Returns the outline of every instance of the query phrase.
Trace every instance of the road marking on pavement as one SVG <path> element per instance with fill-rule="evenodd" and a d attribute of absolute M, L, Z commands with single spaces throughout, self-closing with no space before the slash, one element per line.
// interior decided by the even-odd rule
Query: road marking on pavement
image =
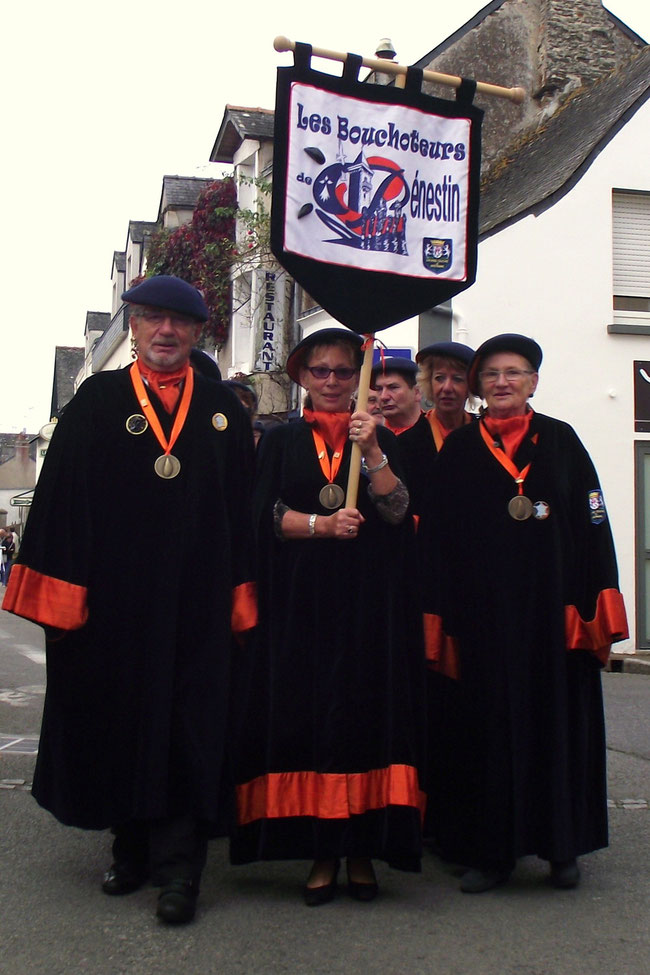
<path fill-rule="evenodd" d="M 38 750 L 39 737 L 35 736 L 0 735 L 0 753 L 23 754 L 36 754 Z"/>

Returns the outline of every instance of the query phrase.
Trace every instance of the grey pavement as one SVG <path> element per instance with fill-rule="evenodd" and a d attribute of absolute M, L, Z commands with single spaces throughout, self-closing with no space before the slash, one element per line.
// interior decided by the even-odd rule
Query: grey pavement
<path fill-rule="evenodd" d="M 195 923 L 180 929 L 162 927 L 154 918 L 155 891 L 146 888 L 124 898 L 108 898 L 99 887 L 109 859 L 109 836 L 63 827 L 36 804 L 29 792 L 35 757 L 28 741 L 37 737 L 45 676 L 41 630 L 0 611 L 0 970 L 4 975 L 92 973 L 99 975 L 160 975 L 225 973 L 311 975 L 421 975 L 645 975 L 650 969 L 650 939 L 648 918 L 650 859 L 650 680 L 644 674 L 604 673 L 607 712 L 611 847 L 582 859 L 582 883 L 577 890 L 558 892 L 546 884 L 546 865 L 532 857 L 520 862 L 510 884 L 481 895 L 462 895 L 458 890 L 458 870 L 426 854 L 421 875 L 403 874 L 378 865 L 381 895 L 373 904 L 360 904 L 343 895 L 321 908 L 305 908 L 300 897 L 308 865 L 301 861 L 229 867 L 226 840 L 212 843 Z M 11 752 L 6 744 L 21 739 L 28 744 Z"/>

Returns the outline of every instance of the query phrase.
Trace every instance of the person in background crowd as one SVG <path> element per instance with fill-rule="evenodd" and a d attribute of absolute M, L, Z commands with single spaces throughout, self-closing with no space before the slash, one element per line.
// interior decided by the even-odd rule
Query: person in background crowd
<path fill-rule="evenodd" d="M 301 341 L 289 356 L 286 372 L 310 394 L 303 419 L 267 431 L 260 447 L 255 500 L 260 598 L 259 639 L 252 662 L 237 758 L 238 827 L 230 848 L 233 863 L 272 859 L 309 859 L 314 862 L 303 893 L 307 906 L 323 905 L 336 894 L 340 858 L 347 858 L 348 893 L 358 900 L 371 901 L 379 890 L 371 860 L 376 857 L 405 870 L 419 870 L 421 850 L 421 776 L 424 739 L 424 659 L 418 598 L 412 575 L 415 558 L 412 519 L 407 517 L 408 494 L 400 478 L 395 438 L 365 411 L 349 412 L 359 377 L 362 338 L 345 329 L 324 329 Z M 364 461 L 357 506 L 344 506 L 352 443 L 359 443 Z"/>
<path fill-rule="evenodd" d="M 578 856 L 608 845 L 604 723 L 600 672 L 613 642 L 627 638 L 626 615 L 618 581 L 612 537 L 598 477 L 586 450 L 569 424 L 532 411 L 528 401 L 536 391 L 542 350 L 533 339 L 515 333 L 490 338 L 477 349 L 468 372 L 470 392 L 485 398 L 487 408 L 480 421 L 463 426 L 448 439 L 437 461 L 431 503 L 422 515 L 418 535 L 425 596 L 425 631 L 433 659 L 444 659 L 459 685 L 451 721 L 441 716 L 439 748 L 450 774 L 439 813 L 437 841 L 443 856 L 468 867 L 461 881 L 462 892 L 479 893 L 507 881 L 519 857 L 534 855 L 550 862 L 550 882 L 557 888 L 573 888 L 579 881 Z"/>
<path fill-rule="evenodd" d="M 378 424 L 385 425 L 385 420 L 382 412 L 379 394 L 377 391 L 371 388 L 368 392 L 366 411 L 374 418 Z"/>
<path fill-rule="evenodd" d="M 384 417 L 384 421 L 389 430 L 398 435 L 413 426 L 421 416 L 421 395 L 416 380 L 418 369 L 416 363 L 409 359 L 394 356 L 386 357 L 374 365 L 371 375 L 371 387 L 378 391 L 381 409 Z"/>
<path fill-rule="evenodd" d="M 400 435 L 400 446 L 411 502 L 411 511 L 417 515 L 421 513 L 432 485 L 435 460 L 449 433 L 472 420 L 472 415 L 465 410 L 468 393 L 467 370 L 474 351 L 464 344 L 453 342 L 439 342 L 421 349 L 415 357 L 420 369 L 417 378 L 422 398 L 433 403 L 433 408 L 426 413 L 421 413 L 416 423 Z"/>
<path fill-rule="evenodd" d="M 47 688 L 39 750 L 32 791 L 36 800 L 65 824 L 88 829 L 113 829 L 113 862 L 101 885 L 107 895 L 126 895 L 150 880 L 160 888 L 156 914 L 165 923 L 184 923 L 193 919 L 209 836 L 228 831 L 231 782 L 225 773 L 230 731 L 227 722 L 231 666 L 231 631 L 242 633 L 255 625 L 256 611 L 250 568 L 250 497 L 254 448 L 249 420 L 231 390 L 190 367 L 189 356 L 209 312 L 199 291 L 175 276 L 151 277 L 121 295 L 128 304 L 137 358 L 129 368 L 95 374 L 84 382 L 59 419 L 39 478 L 18 561 L 5 594 L 3 608 L 44 625 L 47 639 Z M 124 535 L 123 524 L 128 523 L 128 549 L 120 554 L 120 572 L 106 555 Z M 169 559 L 170 526 L 181 517 L 184 531 L 173 533 L 174 557 Z"/>

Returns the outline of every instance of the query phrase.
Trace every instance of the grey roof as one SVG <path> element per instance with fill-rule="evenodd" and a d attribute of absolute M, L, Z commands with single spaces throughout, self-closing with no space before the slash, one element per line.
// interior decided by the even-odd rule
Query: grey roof
<path fill-rule="evenodd" d="M 126 252 L 114 251 L 113 257 L 113 261 L 118 272 L 124 272 L 126 267 Z"/>
<path fill-rule="evenodd" d="M 157 223 L 150 221 L 140 221 L 130 220 L 129 223 L 129 231 L 128 231 L 132 241 L 136 243 L 142 243 L 147 236 L 151 235 L 157 228 Z"/>
<path fill-rule="evenodd" d="M 87 311 L 86 315 L 85 332 L 94 331 L 104 331 L 110 325 L 111 315 L 109 312 L 103 312 Z"/>
<path fill-rule="evenodd" d="M 531 213 L 540 213 L 567 193 L 578 181 L 597 156 L 650 95 L 650 46 L 646 46 L 625 65 L 587 89 L 580 89 L 539 129 L 523 138 L 521 143 L 513 147 L 506 158 L 498 162 L 486 176 L 481 194 L 479 228 L 481 237 L 488 236 Z"/>
<path fill-rule="evenodd" d="M 507 0 L 493 0 L 481 9 L 469 20 L 457 30 L 446 38 L 442 42 L 426 55 L 414 63 L 414 67 L 427 68 L 434 59 L 438 57 L 454 45 L 457 41 L 479 25 L 484 20 L 502 6 Z M 614 26 L 626 34 L 628 38 L 636 43 L 644 45 L 645 41 L 603 5 L 603 10 Z"/>
<path fill-rule="evenodd" d="M 227 105 L 224 114 L 210 157 L 210 161 L 232 163 L 236 151 L 247 137 L 260 140 L 272 140 L 274 135 L 274 111 L 260 108 L 249 108 Z"/>
<path fill-rule="evenodd" d="M 70 400 L 74 394 L 74 381 L 84 361 L 85 353 L 84 348 L 56 346 L 55 353 L 54 376 L 50 416 L 58 416 L 62 409 Z"/>
<path fill-rule="evenodd" d="M 215 180 L 209 178 L 164 175 L 159 210 L 159 220 L 162 212 L 163 198 L 166 203 L 166 209 L 174 208 L 193 209 L 196 205 L 201 192 Z"/>
<path fill-rule="evenodd" d="M 29 452 L 31 459 L 35 459 L 36 453 L 36 446 L 37 434 L 10 433 L 0 433 L 0 466 L 16 455 L 16 450 L 19 445 L 24 443 L 29 442 L 30 448 Z"/>

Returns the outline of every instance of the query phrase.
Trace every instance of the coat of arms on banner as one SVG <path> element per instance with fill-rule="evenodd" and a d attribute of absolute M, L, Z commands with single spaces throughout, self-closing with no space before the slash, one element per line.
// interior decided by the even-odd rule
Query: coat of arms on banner
<path fill-rule="evenodd" d="M 434 99 L 407 85 L 407 90 L 361 83 L 346 70 L 342 78 L 318 73 L 298 59 L 295 68 L 279 68 L 275 139 L 272 244 L 277 258 L 329 313 L 356 330 L 375 331 L 442 302 L 474 282 L 476 266 L 481 111 L 471 105 Z"/>

